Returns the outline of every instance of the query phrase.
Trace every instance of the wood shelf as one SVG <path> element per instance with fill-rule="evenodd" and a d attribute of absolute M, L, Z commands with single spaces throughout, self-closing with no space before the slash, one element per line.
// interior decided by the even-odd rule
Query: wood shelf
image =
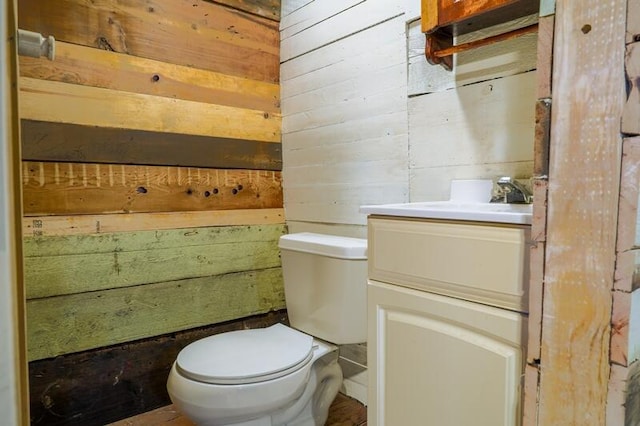
<path fill-rule="evenodd" d="M 533 0 L 422 0 L 422 30 L 426 35 L 425 56 L 430 64 L 439 64 L 451 71 L 453 67 L 453 54 L 501 41 L 517 37 L 524 34 L 537 31 L 537 25 L 533 25 L 513 31 L 456 46 L 453 41 L 455 37 L 512 20 L 536 13 L 539 7 L 539 1 Z"/>

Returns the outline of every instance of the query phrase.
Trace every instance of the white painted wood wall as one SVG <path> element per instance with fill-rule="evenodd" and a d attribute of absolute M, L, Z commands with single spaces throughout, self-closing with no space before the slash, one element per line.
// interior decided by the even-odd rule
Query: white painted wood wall
<path fill-rule="evenodd" d="M 536 35 L 529 35 L 457 55 L 454 73 L 446 72 L 441 67 L 428 65 L 423 55 L 424 41 L 419 24 L 420 2 L 416 0 L 283 0 L 283 16 L 281 24 L 281 69 L 285 214 L 291 232 L 310 231 L 365 237 L 366 217 L 358 212 L 359 205 L 448 199 L 450 179 L 494 178 L 504 174 L 526 179 L 531 176 L 533 165 Z M 529 17 L 507 25 L 513 27 L 527 25 L 537 17 Z M 463 42 L 484 34 L 468 34 Z"/>

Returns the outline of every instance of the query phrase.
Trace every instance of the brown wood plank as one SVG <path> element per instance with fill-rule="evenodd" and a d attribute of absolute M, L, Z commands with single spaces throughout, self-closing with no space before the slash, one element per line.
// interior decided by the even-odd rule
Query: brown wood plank
<path fill-rule="evenodd" d="M 28 216 L 86 214 L 195 211 L 245 209 L 282 208 L 283 204 L 281 180 L 281 173 L 272 171 L 209 169 L 151 166 L 111 165 L 67 163 L 47 163 L 23 162 L 23 186 L 24 214 Z"/>
<path fill-rule="evenodd" d="M 266 18 L 274 20 L 279 22 L 281 18 L 281 0 L 206 0 L 216 3 L 228 6 L 232 8 L 240 10 Z"/>
<path fill-rule="evenodd" d="M 534 166 L 533 175 L 536 177 L 544 177 L 548 175 L 549 159 L 549 144 L 551 117 L 551 99 L 540 99 L 536 102 L 535 113 L 535 125 L 534 148 Z"/>
<path fill-rule="evenodd" d="M 50 61 L 45 58 L 20 57 L 20 74 L 25 77 L 63 82 L 179 99 L 273 112 L 279 112 L 279 85 L 190 67 L 177 65 L 104 50 L 57 41 L 55 61 Z"/>
<path fill-rule="evenodd" d="M 599 426 L 605 424 L 608 387 L 613 278 L 614 274 L 621 153 L 620 121 L 624 99 L 624 49 L 626 0 L 615 0 L 604 6 L 597 0 L 556 3 L 554 49 L 553 99 L 548 199 L 539 402 L 539 425 L 588 425 Z"/>
<path fill-rule="evenodd" d="M 271 170 L 282 170 L 282 148 L 280 144 L 259 141 L 126 129 L 119 129 L 29 120 L 22 120 L 22 160 L 34 161 L 77 162 L 115 164 L 158 165 L 236 169 Z"/>
<path fill-rule="evenodd" d="M 35 216 L 23 218 L 23 235 L 36 237 L 80 235 L 139 231 L 179 229 L 218 226 L 249 225 L 279 224 L 284 223 L 284 210 L 279 208 L 271 209 L 251 209 L 207 211 L 121 214 L 89 215 L 57 216 Z"/>
<path fill-rule="evenodd" d="M 89 2 L 78 0 L 19 0 L 19 28 L 54 35 L 57 40 L 119 52 L 141 57 L 269 82 L 277 82 L 279 78 L 279 32 L 277 22 L 201 0 L 181 0 L 168 2 L 137 0 L 116 3 L 106 0 L 97 0 Z"/>
<path fill-rule="evenodd" d="M 553 52 L 553 41 L 555 20 L 554 15 L 539 18 L 538 27 L 538 34 L 537 57 L 536 69 L 538 82 L 537 95 L 539 99 L 551 97 L 551 93 Z"/>
<path fill-rule="evenodd" d="M 262 111 L 134 93 L 80 85 L 21 77 L 20 82 L 20 118 L 25 119 L 111 128 L 140 130 L 205 136 L 280 143 L 281 123 L 280 114 L 272 114 Z"/>
<path fill-rule="evenodd" d="M 72 426 L 102 425 L 168 405 L 170 401 L 166 389 L 166 380 L 171 366 L 180 350 L 189 343 L 207 336 L 229 331 L 268 326 L 277 323 L 287 323 L 286 311 L 281 310 L 273 312 L 133 342 L 33 362 L 29 363 L 31 411 L 31 425 Z M 179 425 L 182 423 L 169 423 L 171 416 L 163 417 L 157 422 L 146 423 L 150 425 L 167 424 Z"/>

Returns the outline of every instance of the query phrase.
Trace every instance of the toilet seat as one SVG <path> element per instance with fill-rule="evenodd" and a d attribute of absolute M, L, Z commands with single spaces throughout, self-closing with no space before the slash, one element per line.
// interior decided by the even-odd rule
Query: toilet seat
<path fill-rule="evenodd" d="M 228 332 L 204 338 L 190 344 L 179 353 L 176 362 L 176 367 L 181 375 L 192 380 L 212 384 L 228 385 L 257 383 L 282 377 L 298 370 L 310 362 L 313 356 L 313 338 L 305 334 L 281 324 L 277 324 L 267 328 L 244 330 Z"/>

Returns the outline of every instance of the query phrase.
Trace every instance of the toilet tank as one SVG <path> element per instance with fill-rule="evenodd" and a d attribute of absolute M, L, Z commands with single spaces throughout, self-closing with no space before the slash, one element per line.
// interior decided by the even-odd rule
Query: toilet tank
<path fill-rule="evenodd" d="M 292 327 L 311 335 L 336 344 L 359 343 L 366 341 L 367 326 L 366 321 L 367 251 L 367 241 L 363 239 L 308 233 L 298 233 L 281 236 L 279 244 L 281 251 L 285 295 L 289 321 Z"/>

